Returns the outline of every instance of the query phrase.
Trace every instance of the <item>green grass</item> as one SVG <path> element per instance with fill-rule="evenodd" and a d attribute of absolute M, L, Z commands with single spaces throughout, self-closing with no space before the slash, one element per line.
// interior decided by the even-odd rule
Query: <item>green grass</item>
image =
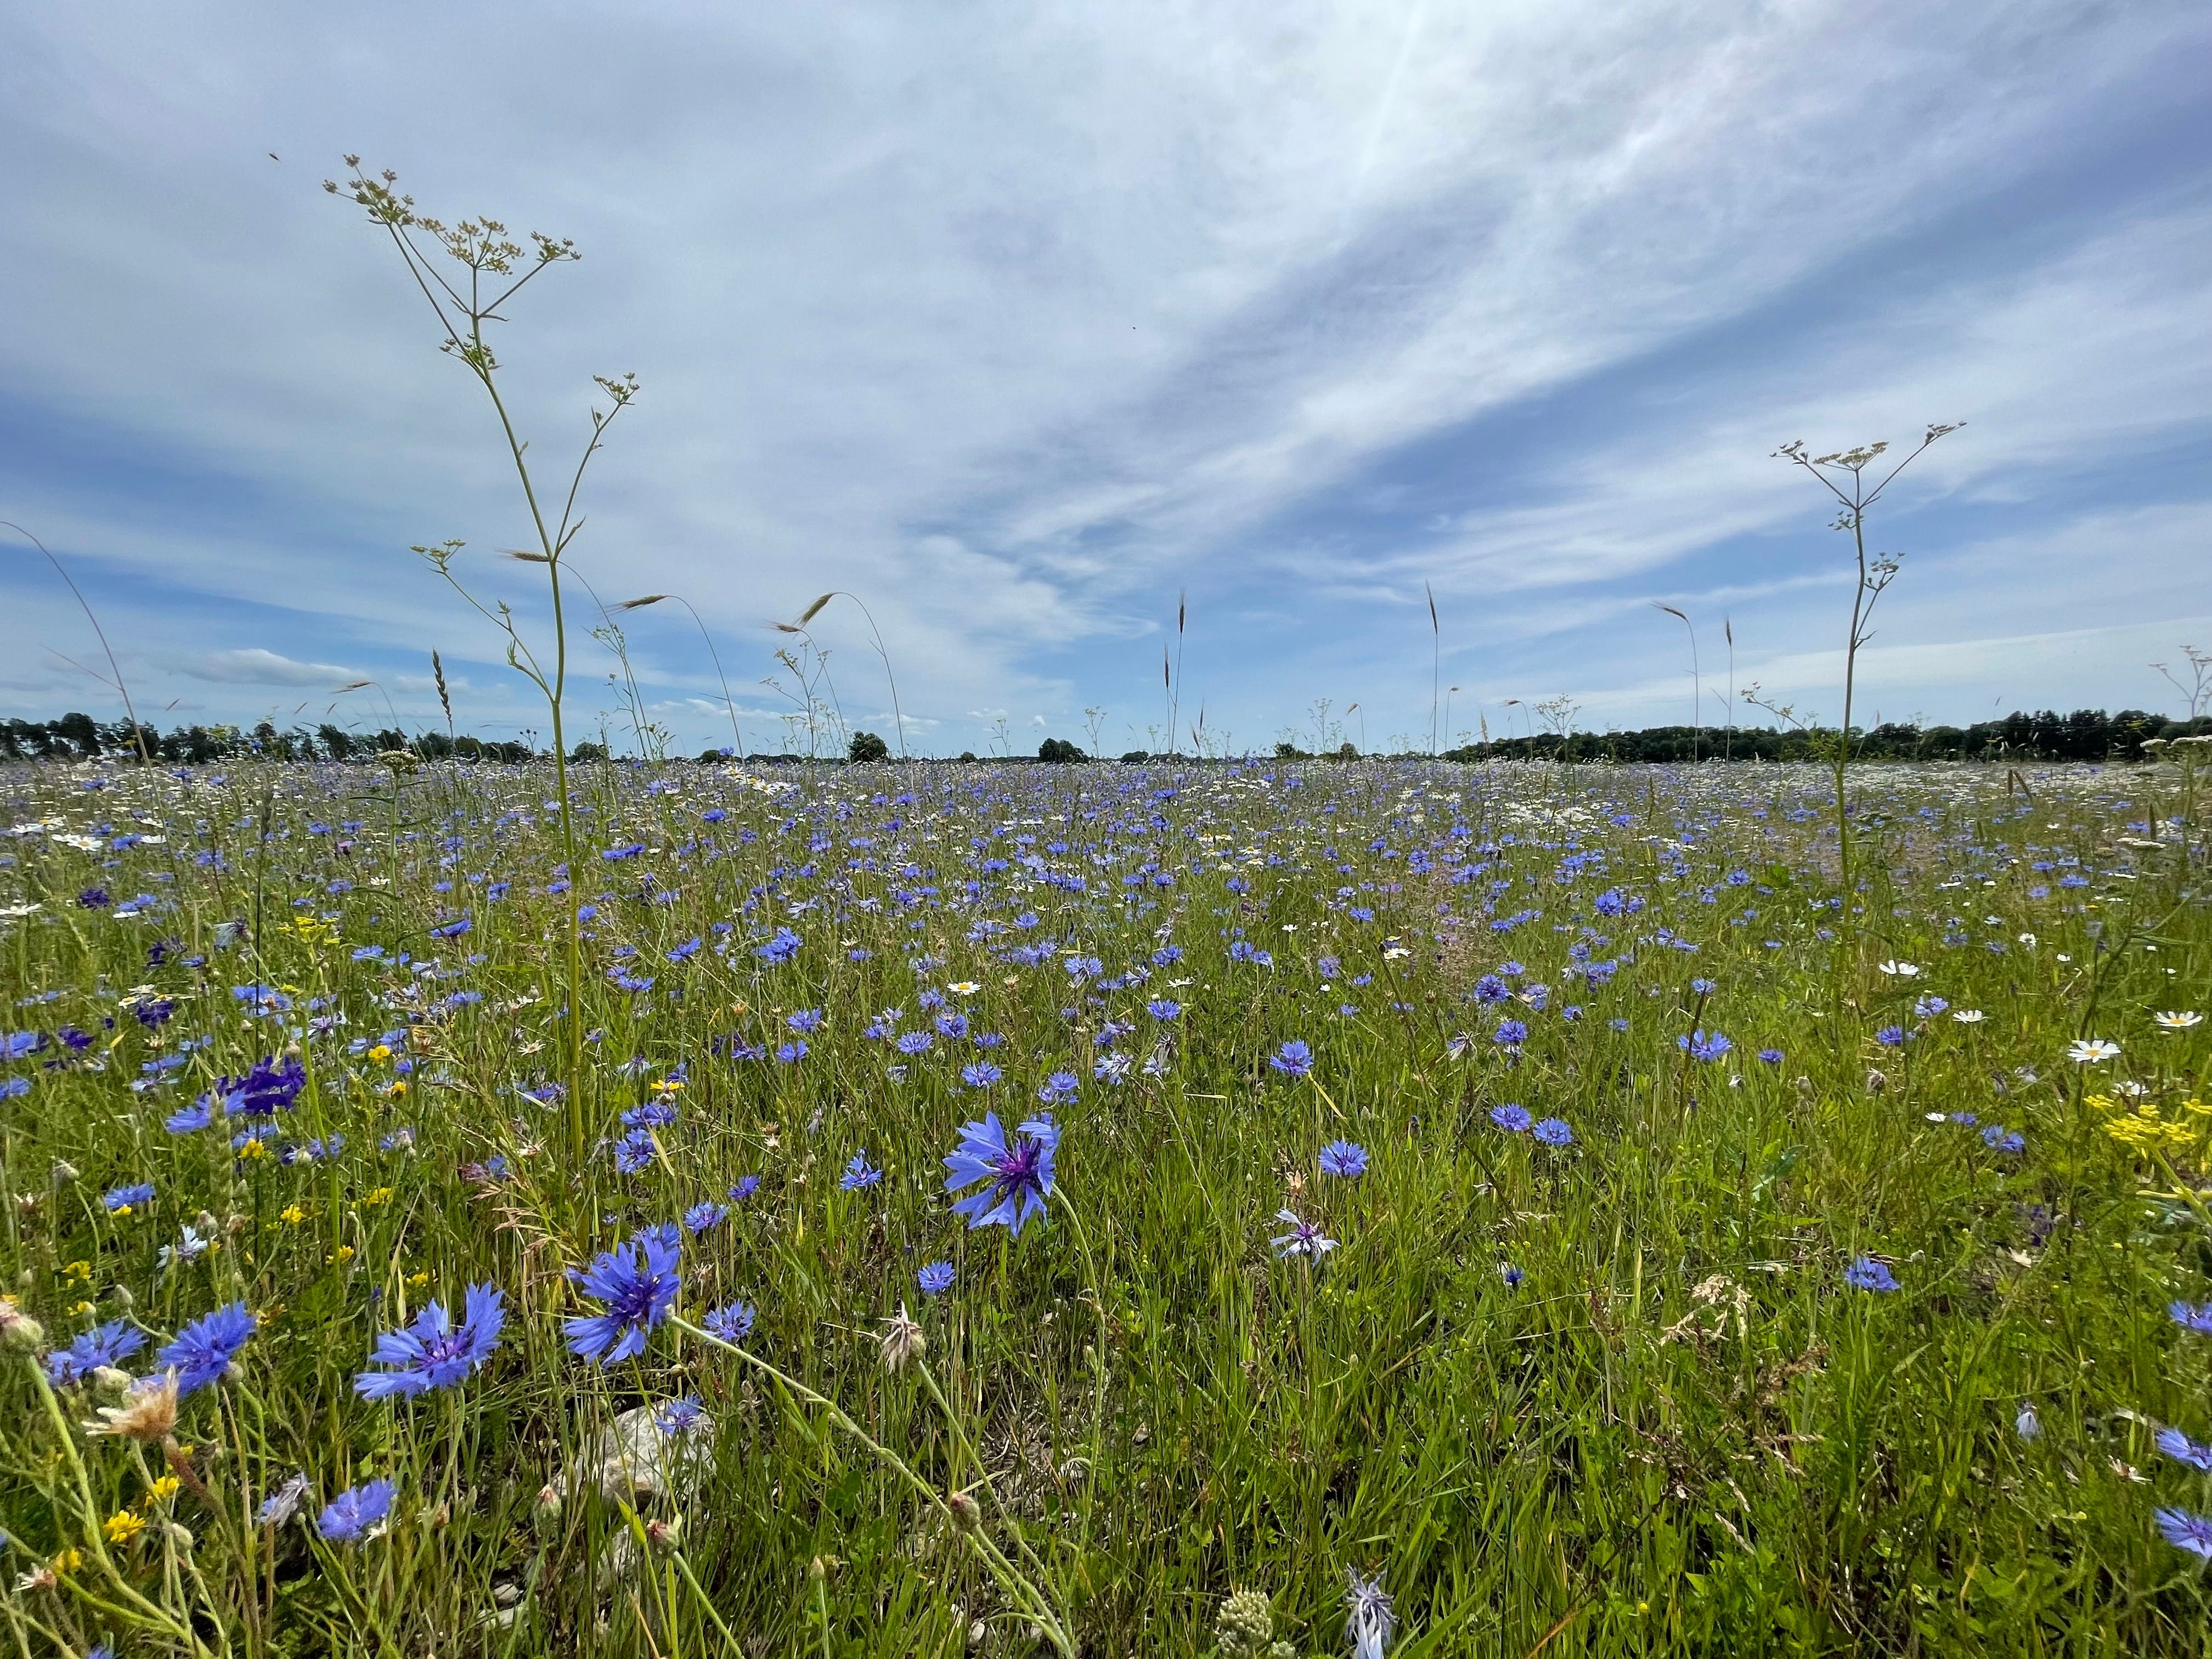
<path fill-rule="evenodd" d="M 231 1378 L 185 1401 L 172 1451 L 76 1431 L 105 1396 L 82 1384 L 46 1403 L 20 1329 L 0 1381 L 0 1509 L 18 1650 L 246 1653 L 944 1654 L 1038 1650 L 1027 1582 L 1085 1655 L 1208 1653 L 1223 1597 L 1256 1587 L 1299 1654 L 1344 1651 L 1347 1570 L 1395 1599 L 1395 1654 L 2148 1653 L 2212 1650 L 2200 1561 L 2161 1540 L 2154 1509 L 2206 1510 L 2202 1475 L 2153 1447 L 2159 1426 L 2212 1436 L 2212 1340 L 2178 1327 L 2167 1303 L 2212 1297 L 2200 1117 L 2210 1024 L 2167 1032 L 2153 1015 L 2204 1005 L 2212 940 L 2174 768 L 2039 771 L 2025 799 L 1980 768 L 1874 768 L 1854 781 L 1856 892 L 1835 905 L 1833 802 L 1811 768 L 1576 769 L 1281 762 L 1227 766 L 590 769 L 574 891 L 550 895 L 560 846 L 545 769 L 433 768 L 392 788 L 380 769 L 234 765 L 227 775 L 18 769 L 5 872 L 9 1028 L 46 1039 L 6 1067 L 7 1273 L 50 1347 L 118 1317 L 154 1338 L 234 1299 L 260 1317 Z M 682 1318 L 740 1297 L 759 1310 L 745 1350 L 845 1415 L 667 1322 L 639 1358 L 602 1370 L 566 1352 L 561 1321 L 588 1310 L 563 1271 L 754 1174 L 759 1192 L 684 1249 Z M 1072 1072 L 1049 1224 L 969 1231 L 948 1209 L 940 1161 L 987 1105 L 1012 1124 L 1058 1070 Z M 676 1542 L 635 1545 L 623 1510 L 562 1477 L 616 1413 L 694 1394 L 708 1411 L 695 1489 L 639 1499 L 637 1525 L 681 1520 Z M 477 1281 L 507 1293 L 505 1340 L 483 1370 L 410 1404 L 353 1392 L 374 1336 Z M 291 1048 L 312 1079 L 269 1146 L 344 1137 L 328 1159 L 235 1157 L 224 1127 L 171 1134 L 162 1123 L 222 1077 Z M 523 1095 L 562 1076 L 565 904 L 589 902 L 581 1109 Z M 680 1113 L 642 1173 L 615 1169 L 616 1118 L 681 1063 Z M 944 1039 L 908 1063 L 865 1029 L 886 1007 L 920 1030 L 930 987 L 1004 1046 Z M 380 1476 L 399 1486 L 387 1529 L 354 1546 L 323 1541 L 313 1517 L 341 1489 Z M 1316 1267 L 1270 1250 L 1286 1206 L 1340 1242 Z M 803 1008 L 827 1011 L 799 1062 L 730 1057 L 724 1037 L 775 1048 Z M 902 1304 L 927 1334 L 923 1364 L 887 1371 L 878 1337 Z M 982 1508 L 967 1533 L 857 1436 Z M 1492 1124 L 1504 1102 L 1572 1126 L 1564 1150 Z M 1171 940 L 1184 957 L 1109 991 L 1065 970 L 1073 951 L 1119 980 Z M 262 1528 L 250 1516 L 295 1470 L 310 1480 L 301 1517 Z M 1128 1021 L 1127 1081 L 1093 1077 L 1105 1021 Z M 1473 1000 L 1508 957 L 1545 1006 Z M 204 1212 L 216 1247 L 172 1267 L 155 1258 Z M 1322 1173 L 1321 1146 L 1343 1137 L 1370 1155 L 1359 1179 Z M 1862 1255 L 1888 1263 L 1899 1291 L 1855 1291 L 1842 1274 Z M 125 1509 L 151 1523 L 102 1554 L 89 1535 Z M 146 985 L 176 1010 L 149 1028 L 123 1003 Z M 289 1011 L 257 1017 L 232 987 L 278 987 Z M 100 1195 L 143 1180 L 154 1203 L 110 1216 Z M 886 1179 L 846 1193 L 839 1174 L 863 1148 Z M 787 965 L 755 954 L 779 924 L 805 940 Z M 1316 1056 L 1303 1079 L 1267 1064 L 1293 1038 Z M 1734 1042 L 1706 1062 L 1676 1044 L 1698 1028 Z M 915 1271 L 942 1257 L 958 1282 L 926 1298 Z M 2070 1061 L 2079 1037 L 2117 1041 L 2115 1060 Z M 988 1058 L 1004 1079 L 963 1088 L 959 1066 Z M 1235 927 L 1273 964 L 1230 958 Z M 1578 944 L 1613 977 L 1573 977 Z"/>

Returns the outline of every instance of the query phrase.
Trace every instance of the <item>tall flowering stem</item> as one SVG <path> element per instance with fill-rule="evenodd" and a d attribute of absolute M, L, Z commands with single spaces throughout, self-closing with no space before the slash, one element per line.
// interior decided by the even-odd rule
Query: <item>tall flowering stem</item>
<path fill-rule="evenodd" d="M 507 239 L 504 225 L 488 217 L 448 224 L 416 212 L 413 198 L 398 191 L 395 173 L 370 177 L 350 155 L 344 158 L 352 176 L 345 185 L 325 180 L 327 192 L 350 197 L 387 235 L 445 333 L 440 349 L 467 367 L 489 398 L 530 514 L 537 550 L 511 550 L 508 556 L 545 567 L 555 635 L 551 665 L 546 668 L 518 631 L 511 609 L 501 600 L 487 605 L 459 581 L 451 565 L 464 544 L 457 540 L 414 548 L 461 597 L 507 636 L 507 661 L 536 685 L 548 703 L 567 879 L 565 943 L 568 1000 L 562 1035 L 571 1156 L 581 1159 L 589 1147 L 584 1075 L 580 925 L 574 895 L 578 859 L 563 715 L 568 658 L 561 560 L 583 525 L 575 510 L 583 476 L 612 422 L 637 395 L 635 375 L 593 377 L 612 407 L 591 410 L 591 434 L 570 477 L 557 520 L 550 519 L 497 380 L 499 362 L 485 336 L 486 322 L 502 319 L 501 307 L 547 268 L 580 258 L 571 241 L 532 232 L 530 251 Z M 436 255 L 458 270 L 450 277 Z"/>

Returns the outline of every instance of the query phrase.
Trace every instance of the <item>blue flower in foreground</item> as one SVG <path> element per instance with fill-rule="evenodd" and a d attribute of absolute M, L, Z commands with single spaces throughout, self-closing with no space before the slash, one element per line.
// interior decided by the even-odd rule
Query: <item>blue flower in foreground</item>
<path fill-rule="evenodd" d="M 686 1231 L 695 1236 L 710 1231 L 727 1218 L 729 1212 L 726 1205 L 707 1200 L 692 1206 L 683 1214 L 682 1222 Z"/>
<path fill-rule="evenodd" d="M 1872 1291 L 1885 1292 L 1897 1291 L 1901 1287 L 1886 1264 L 1866 1256 L 1861 1256 L 1855 1259 L 1844 1274 L 1844 1282 L 1854 1288 Z"/>
<path fill-rule="evenodd" d="M 1732 1041 L 1719 1032 L 1708 1033 L 1701 1029 L 1688 1036 L 1678 1036 L 1676 1039 L 1677 1047 L 1687 1052 L 1693 1060 L 1707 1062 L 1718 1060 L 1733 1048 Z"/>
<path fill-rule="evenodd" d="M 503 1293 L 490 1285 L 477 1284 L 466 1288 L 464 1317 L 457 1325 L 445 1304 L 435 1302 L 427 1304 L 408 1327 L 379 1335 L 369 1361 L 387 1369 L 360 1372 L 355 1379 L 355 1390 L 364 1398 L 414 1397 L 432 1390 L 454 1386 L 486 1363 L 497 1347 L 506 1314 Z"/>
<path fill-rule="evenodd" d="M 79 1335 L 64 1349 L 58 1349 L 47 1355 L 44 1362 L 49 1382 L 55 1387 L 71 1386 L 98 1368 L 119 1366 L 121 1362 L 143 1348 L 147 1340 L 143 1333 L 123 1321 L 112 1321 Z"/>
<path fill-rule="evenodd" d="M 2175 1509 L 2158 1508 L 2154 1513 L 2160 1531 L 2169 1543 L 2203 1559 L 2212 1559 L 2212 1518 Z"/>
<path fill-rule="evenodd" d="M 2155 1444 L 2162 1454 L 2203 1473 L 2212 1473 L 2212 1446 L 2197 1443 L 2178 1430 L 2167 1428 L 2159 1431 L 2155 1437 Z"/>
<path fill-rule="evenodd" d="M 380 1478 L 339 1493 L 320 1513 L 316 1525 L 324 1539 L 335 1542 L 354 1542 L 369 1534 L 387 1518 L 397 1491 L 392 1480 Z"/>
<path fill-rule="evenodd" d="M 179 1397 L 187 1397 L 226 1376 L 235 1357 L 257 1328 L 257 1320 L 241 1300 L 220 1308 L 186 1326 L 156 1355 L 161 1366 L 178 1371 Z"/>
<path fill-rule="evenodd" d="M 1535 1125 L 1533 1133 L 1535 1139 L 1545 1146 L 1558 1148 L 1571 1145 L 1574 1138 L 1571 1127 L 1563 1120 L 1556 1117 L 1546 1117 Z"/>
<path fill-rule="evenodd" d="M 854 1155 L 846 1166 L 839 1183 L 842 1189 L 850 1192 L 871 1188 L 879 1183 L 884 1178 L 884 1170 L 869 1164 L 866 1152 L 863 1149 Z"/>
<path fill-rule="evenodd" d="M 1391 1598 L 1381 1587 L 1379 1577 L 1365 1581 L 1347 1568 L 1347 1636 L 1352 1643 L 1355 1659 L 1382 1659 L 1394 1635 L 1396 1623 Z"/>
<path fill-rule="evenodd" d="M 150 1204 L 156 1194 L 153 1183 L 138 1183 L 116 1188 L 105 1194 L 102 1200 L 103 1206 L 110 1213 L 125 1213 Z"/>
<path fill-rule="evenodd" d="M 1368 1155 L 1362 1146 L 1345 1139 L 1338 1139 L 1325 1145 L 1319 1156 L 1319 1165 L 1323 1172 L 1346 1178 L 1358 1178 L 1368 1170 Z"/>
<path fill-rule="evenodd" d="M 1054 1185 L 1054 1164 L 1060 1131 L 1048 1115 L 1022 1121 L 1011 1141 L 994 1112 L 987 1112 L 984 1120 L 963 1124 L 960 1143 L 942 1162 L 946 1169 L 945 1190 L 955 1193 L 980 1182 L 988 1183 L 954 1202 L 953 1211 L 966 1217 L 971 1230 L 990 1224 L 1004 1224 L 1015 1237 L 1030 1218 L 1042 1211 Z"/>
<path fill-rule="evenodd" d="M 2176 1300 L 2169 1304 L 2169 1315 L 2174 1322 L 2184 1328 L 2202 1334 L 2212 1335 L 2212 1302 L 2200 1305 Z"/>
<path fill-rule="evenodd" d="M 722 1341 L 733 1346 L 742 1343 L 754 1328 L 757 1310 L 754 1304 L 738 1300 L 713 1310 L 702 1321 L 702 1328 Z"/>
<path fill-rule="evenodd" d="M 664 1224 L 641 1231 L 618 1251 L 601 1252 L 588 1269 L 569 1268 L 567 1274 L 591 1297 L 605 1304 L 604 1313 L 567 1319 L 563 1328 L 571 1352 L 604 1365 L 632 1357 L 645 1349 L 649 1332 L 667 1316 L 679 1289 L 680 1240 L 674 1226 Z"/>
<path fill-rule="evenodd" d="M 924 1294 L 934 1297 L 949 1290 L 955 1281 L 956 1273 L 951 1263 L 943 1261 L 936 1261 L 927 1264 L 919 1270 L 916 1276 L 918 1285 Z"/>
<path fill-rule="evenodd" d="M 1302 1040 L 1292 1039 L 1283 1043 L 1275 1054 L 1269 1057 L 1268 1064 L 1275 1071 L 1294 1078 L 1306 1076 L 1311 1070 L 1314 1057 L 1309 1045 Z"/>
<path fill-rule="evenodd" d="M 1526 1108 L 1514 1103 L 1505 1103 L 1492 1108 L 1489 1115 L 1491 1121 L 1497 1127 L 1510 1133 L 1522 1133 L 1530 1128 L 1532 1118 Z"/>

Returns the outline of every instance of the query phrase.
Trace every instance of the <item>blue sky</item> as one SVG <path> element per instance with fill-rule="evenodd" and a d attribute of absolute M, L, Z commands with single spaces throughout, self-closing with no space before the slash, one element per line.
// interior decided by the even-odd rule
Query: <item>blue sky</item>
<path fill-rule="evenodd" d="M 0 27 L 0 141 L 12 189 L 0 239 L 0 503 L 66 558 L 101 615 L 144 713 L 185 719 L 437 722 L 428 653 L 442 652 L 461 724 L 488 735 L 546 726 L 488 627 L 447 597 L 407 547 L 459 537 L 465 571 L 542 628 L 532 573 L 495 555 L 528 538 L 487 408 L 356 210 L 319 190 L 347 150 L 398 171 L 427 210 L 572 236 L 586 253 L 518 301 L 501 345 L 532 458 L 555 466 L 582 440 L 592 374 L 635 371 L 645 385 L 588 482 L 576 563 L 604 598 L 682 592 L 713 629 L 751 745 L 781 748 L 770 625 L 832 587 L 861 595 L 880 625 L 915 747 L 939 752 L 1075 736 L 1097 706 L 1109 750 L 1164 742 L 1160 660 L 1187 593 L 1181 717 L 1243 749 L 1313 727 L 1317 698 L 1370 744 L 1428 742 L 1433 587 L 1453 731 L 1518 729 L 1511 699 L 1572 698 L 1586 726 L 1686 720 L 1693 698 L 1678 607 L 1693 619 L 1716 724 L 1732 629 L 1735 680 L 1833 718 L 1848 574 L 1820 496 L 1770 453 L 1790 438 L 1828 449 L 1966 421 L 1895 486 L 1875 540 L 1905 556 L 1863 668 L 1864 716 L 1972 720 L 2018 705 L 2172 707 L 2150 664 L 2212 640 L 2212 124 L 2200 89 L 2212 18 L 2201 4 L 1272 4 L 607 9 L 392 5 L 361 16 L 234 5 L 17 9 Z M 97 647 L 52 573 L 27 549 L 0 564 L 0 710 L 120 709 L 77 668 Z M 643 694 L 687 751 L 728 738 L 714 672 L 689 617 L 667 605 L 629 619 Z M 838 602 L 817 623 L 848 716 L 889 735 L 889 695 L 859 611 Z M 570 720 L 596 726 L 611 659 L 583 643 Z"/>

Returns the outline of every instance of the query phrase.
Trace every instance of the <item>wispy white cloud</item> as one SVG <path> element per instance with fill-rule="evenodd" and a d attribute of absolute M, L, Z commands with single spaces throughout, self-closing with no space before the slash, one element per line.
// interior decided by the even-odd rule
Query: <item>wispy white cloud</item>
<path fill-rule="evenodd" d="M 347 683 L 363 678 L 353 670 L 332 665 L 299 661 L 259 647 L 211 652 L 176 660 L 175 671 L 197 679 L 217 683 L 253 686 L 312 687 L 335 691 Z"/>

